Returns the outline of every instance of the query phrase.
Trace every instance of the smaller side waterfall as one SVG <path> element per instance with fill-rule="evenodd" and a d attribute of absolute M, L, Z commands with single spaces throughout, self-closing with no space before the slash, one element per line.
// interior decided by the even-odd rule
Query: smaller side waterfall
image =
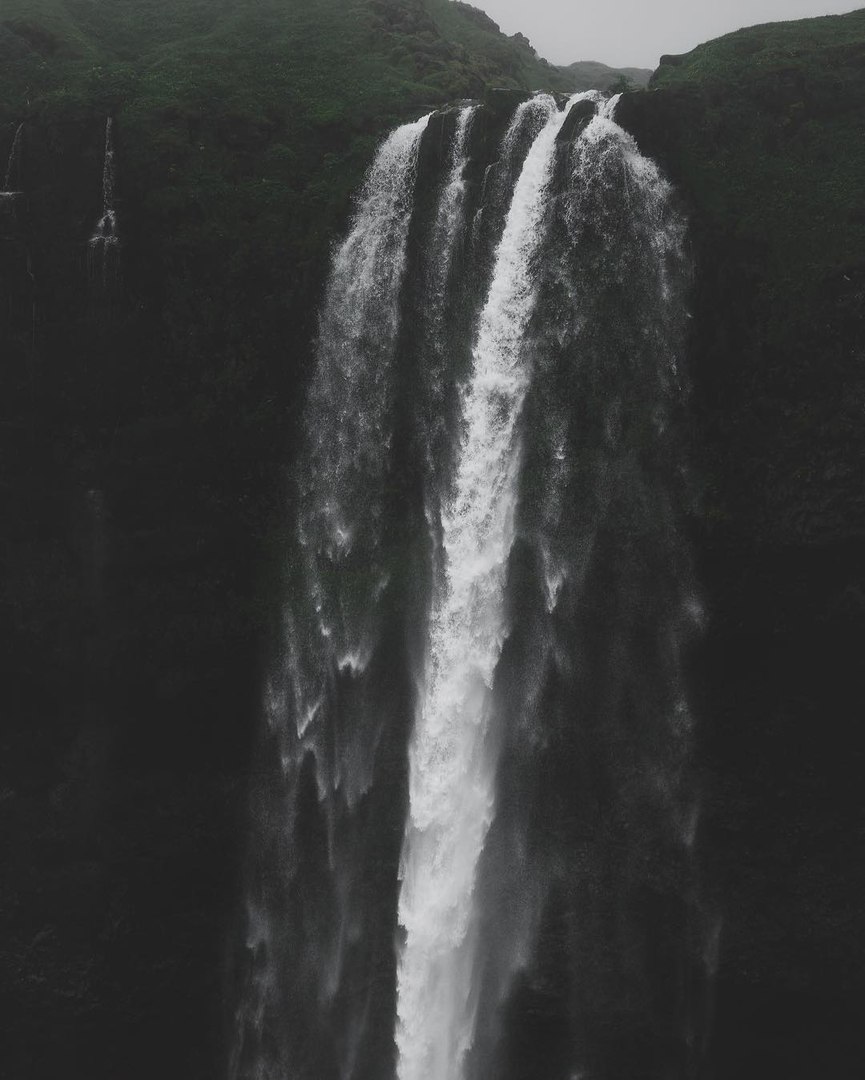
<path fill-rule="evenodd" d="M 284 608 L 281 644 L 266 686 L 262 768 L 271 779 L 252 798 L 259 833 L 250 854 L 241 993 L 229 1074 L 233 1080 L 304 1080 L 386 1074 L 390 1048 L 376 1034 L 392 1014 L 390 979 L 381 975 L 394 935 L 395 907 L 385 899 L 395 880 L 400 836 L 394 828 L 390 841 L 379 832 L 380 816 L 400 806 L 399 774 L 391 765 L 403 739 L 400 679 L 383 686 L 381 652 L 396 669 L 383 641 L 385 594 L 390 586 L 386 526 L 394 407 L 393 368 L 420 144 L 430 117 L 397 128 L 381 145 L 369 170 L 345 239 L 335 250 L 319 324 L 316 369 L 306 401 L 305 442 L 297 470 L 299 500 L 290 600 Z"/>
<path fill-rule="evenodd" d="M 118 269 L 118 260 L 120 241 L 118 233 L 114 191 L 115 185 L 115 155 L 113 141 L 113 118 L 109 117 L 106 119 L 102 182 L 102 197 L 103 205 L 102 214 L 89 241 L 89 256 L 88 261 L 91 279 L 100 278 L 103 284 L 107 284 L 110 274 L 116 276 Z"/>
<path fill-rule="evenodd" d="M 335 252 L 319 326 L 317 367 L 306 411 L 307 451 L 311 466 L 304 496 L 305 515 L 301 526 L 305 544 L 327 561 L 343 562 L 354 549 L 362 550 L 365 566 L 379 545 L 382 494 L 391 439 L 389 412 L 392 406 L 391 369 L 399 320 L 399 295 L 406 262 L 406 246 L 413 201 L 418 148 L 430 116 L 400 127 L 383 143 L 368 174 L 348 236 Z M 323 421 L 339 418 L 333 429 Z"/>

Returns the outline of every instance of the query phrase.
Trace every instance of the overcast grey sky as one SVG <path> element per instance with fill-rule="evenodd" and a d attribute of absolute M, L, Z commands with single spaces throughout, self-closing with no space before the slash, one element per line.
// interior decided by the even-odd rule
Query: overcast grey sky
<path fill-rule="evenodd" d="M 520 31 L 529 38 L 539 54 L 556 63 L 566 63 L 578 60 L 598 60 L 613 66 L 656 67 L 660 54 L 685 52 L 704 41 L 742 27 L 764 22 L 847 12 L 863 6 L 864 0 L 858 3 L 830 2 L 823 0 L 591 0 L 468 0 L 484 10 L 509 34 Z"/>

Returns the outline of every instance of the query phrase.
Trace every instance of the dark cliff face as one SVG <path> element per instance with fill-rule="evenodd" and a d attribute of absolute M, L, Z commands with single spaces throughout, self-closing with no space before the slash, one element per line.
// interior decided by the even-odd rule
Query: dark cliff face
<path fill-rule="evenodd" d="M 865 997 L 865 933 L 861 909 L 862 751 L 860 728 L 865 686 L 859 657 L 865 640 L 865 447 L 861 420 L 865 403 L 865 234 L 858 198 L 865 77 L 861 63 L 865 18 L 855 15 L 744 31 L 661 66 L 649 93 L 624 97 L 618 116 L 675 181 L 688 208 L 697 272 L 692 307 L 691 364 L 695 383 L 694 442 L 706 492 L 698 540 L 712 621 L 698 678 L 704 719 L 703 764 L 709 795 L 703 849 L 723 917 L 712 1060 L 717 1076 L 857 1076 L 864 1052 L 856 1012 Z"/>
<path fill-rule="evenodd" d="M 187 1068 L 209 1076 L 215 1066 L 213 1031 L 219 1030 L 220 949 L 231 898 L 234 821 L 243 800 L 242 772 L 249 736 L 239 719 L 257 710 L 255 659 L 261 526 L 268 502 L 258 478 L 269 468 L 264 445 L 247 458 L 257 405 L 239 413 L 224 406 L 256 381 L 257 361 L 239 366 L 235 298 L 224 296 L 213 314 L 213 284 L 190 268 L 173 273 L 197 282 L 179 296 L 159 255 L 167 224 L 140 213 L 145 198 L 125 174 L 118 200 L 122 244 L 118 274 L 89 263 L 86 240 L 100 214 L 104 120 L 26 126 L 22 151 L 28 191 L 2 229 L 0 264 L 9 287 L 2 315 L 2 531 L 3 833 L 9 844 L 0 914 L 4 951 L 3 1001 L 9 1015 L 3 1068 L 36 1077 L 71 1068 L 73 1075 L 152 1075 L 174 1044 Z M 116 150 L 122 162 L 130 149 L 119 131 Z"/>
<path fill-rule="evenodd" d="M 158 55 L 145 75 L 129 71 L 127 40 L 107 66 L 95 65 L 86 36 L 64 37 L 66 22 L 31 15 L 1 28 L 0 173 L 22 118 L 21 198 L 0 207 L 0 620 L 3 722 L 0 737 L 0 828 L 9 847 L 0 902 L 0 995 L 6 1019 L 0 1057 L 11 1076 L 212 1077 L 221 1074 L 223 941 L 234 912 L 252 735 L 259 711 L 261 645 L 272 621 L 291 459 L 327 254 L 376 139 L 398 117 L 495 82 L 531 84 L 512 48 L 482 60 L 472 39 L 438 50 L 424 12 L 378 5 L 373 66 L 304 97 L 277 79 L 277 47 L 262 33 L 215 43 L 225 80 L 179 79 L 190 54 Z M 863 960 L 860 775 L 861 654 L 865 629 L 865 490 L 862 410 L 865 405 L 865 221 L 858 206 L 864 86 L 855 22 L 838 21 L 844 41 L 804 41 L 773 77 L 740 69 L 714 81 L 683 61 L 657 77 L 658 91 L 624 97 L 619 116 L 678 185 L 690 217 L 697 272 L 693 301 L 694 444 L 705 482 L 704 516 L 695 525 L 712 625 L 694 678 L 702 698 L 704 779 L 711 798 L 702 836 L 707 870 L 723 920 L 711 1071 L 719 1077 L 857 1075 Z M 116 114 L 117 202 L 121 247 L 117 277 L 89 269 L 87 241 L 100 214 L 104 116 Z M 312 4 L 301 41 L 334 18 L 346 35 L 344 52 L 325 61 L 350 70 L 345 4 Z M 277 90 L 251 102 L 235 89 L 257 79 Z M 71 71 L 38 98 L 33 79 Z M 143 107 L 137 79 L 163 88 Z M 362 79 L 377 91 L 361 102 Z M 735 56 L 757 56 L 746 40 Z M 188 33 L 201 33 L 191 6 Z"/>

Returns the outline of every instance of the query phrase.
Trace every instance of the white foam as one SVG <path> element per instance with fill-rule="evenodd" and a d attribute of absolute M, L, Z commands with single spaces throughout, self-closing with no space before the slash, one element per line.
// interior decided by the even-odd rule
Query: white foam
<path fill-rule="evenodd" d="M 473 896 L 478 863 L 494 812 L 495 757 L 488 738 L 492 718 L 490 690 L 506 630 L 503 596 L 507 560 L 513 539 L 519 454 L 516 426 L 529 378 L 520 348 L 535 301 L 535 254 L 540 244 L 558 133 L 568 112 L 559 112 L 552 97 L 543 95 L 519 107 L 510 128 L 513 134 L 528 109 L 542 110 L 546 120 L 523 165 L 496 255 L 490 291 L 478 325 L 471 380 L 462 395 L 464 428 L 453 495 L 443 514 L 443 544 L 446 562 L 446 584 L 432 614 L 426 686 L 410 747 L 410 811 L 402 855 L 399 918 L 407 936 L 398 960 L 398 1080 L 459 1080 L 473 1038 L 477 991 L 474 969 Z"/>

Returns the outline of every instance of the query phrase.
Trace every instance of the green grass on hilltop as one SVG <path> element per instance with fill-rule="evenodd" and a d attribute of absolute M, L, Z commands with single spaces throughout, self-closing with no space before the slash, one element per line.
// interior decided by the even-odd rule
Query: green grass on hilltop
<path fill-rule="evenodd" d="M 501 80 L 503 72 L 514 84 L 533 89 L 573 89 L 573 81 L 565 70 L 557 67 L 538 57 L 527 38 L 520 34 L 508 37 L 502 34 L 497 24 L 483 11 L 459 0 L 428 0 L 428 8 L 436 27 L 443 37 L 458 43 L 460 48 L 482 70 L 490 81 Z"/>
<path fill-rule="evenodd" d="M 699 116 L 677 150 L 682 180 L 695 201 L 726 235 L 738 237 L 771 272 L 764 289 L 794 289 L 802 298 L 819 275 L 862 260 L 865 249 L 865 218 L 861 210 L 862 177 L 865 173 L 865 9 L 845 15 L 763 25 L 745 29 L 700 46 L 682 57 L 665 57 L 652 79 L 652 88 L 672 93 L 680 108 Z"/>
<path fill-rule="evenodd" d="M 698 46 L 687 54 L 662 57 L 661 64 L 652 77 L 652 87 L 669 87 L 695 84 L 737 84 L 746 79 L 758 79 L 792 71 L 802 74 L 825 74 L 826 65 L 836 59 L 845 64 L 856 58 L 861 63 L 865 40 L 865 8 L 848 14 L 765 24 L 745 28 Z"/>
<path fill-rule="evenodd" d="M 712 483 L 724 494 L 712 514 L 729 523 L 753 513 L 764 536 L 818 535 L 822 514 L 848 514 L 840 499 L 846 467 L 838 433 L 859 431 L 863 385 L 861 353 L 863 297 L 865 286 L 865 214 L 861 195 L 865 170 L 865 10 L 849 14 L 751 27 L 704 44 L 684 56 L 664 57 L 652 80 L 652 91 L 624 104 L 645 121 L 650 150 L 663 158 L 691 210 L 691 232 L 699 257 L 698 289 L 695 299 L 699 338 L 693 359 L 701 374 L 709 427 L 717 421 L 727 429 L 716 435 L 734 470 Z"/>

